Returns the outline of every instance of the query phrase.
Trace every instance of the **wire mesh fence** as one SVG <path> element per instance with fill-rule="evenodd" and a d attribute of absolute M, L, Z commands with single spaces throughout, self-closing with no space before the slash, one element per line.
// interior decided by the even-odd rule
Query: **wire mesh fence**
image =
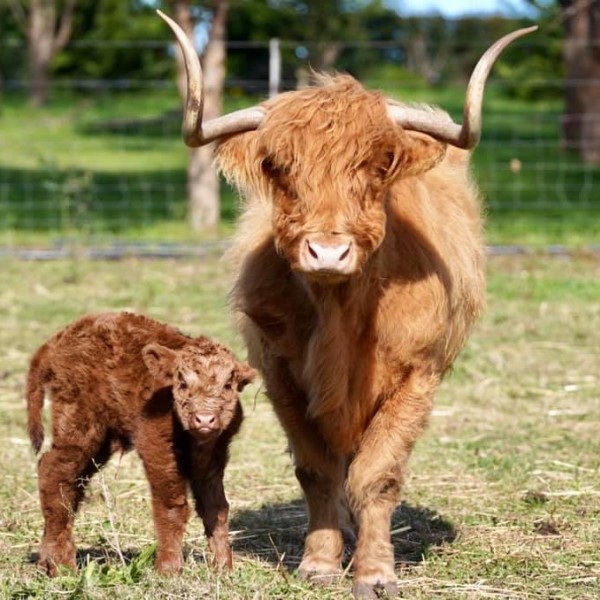
<path fill-rule="evenodd" d="M 187 223 L 186 164 L 188 154 L 180 139 L 181 105 L 172 77 L 108 79 L 89 77 L 55 77 L 52 81 L 50 104 L 42 109 L 32 109 L 27 102 L 27 81 L 14 76 L 4 79 L 0 110 L 0 246 L 6 248 L 74 238 L 82 242 L 191 242 L 195 238 Z M 486 208 L 491 217 L 554 214 L 557 221 L 577 213 L 582 222 L 600 221 L 600 167 L 582 162 L 575 154 L 566 151 L 561 142 L 562 96 L 563 80 L 541 78 L 533 72 L 524 84 L 519 71 L 513 72 L 493 73 L 486 93 L 483 139 L 473 158 L 475 176 L 482 189 Z M 356 74 L 367 87 L 381 89 L 394 98 L 438 104 L 460 121 L 468 74 L 486 45 L 479 39 L 460 53 L 461 61 L 450 59 L 454 48 L 449 42 L 424 58 L 399 42 L 341 44 L 336 50 L 336 66 L 363 64 L 365 70 Z M 228 43 L 229 64 L 248 65 L 248 77 L 228 76 L 225 94 L 226 110 L 261 101 L 267 96 L 269 83 L 269 43 Z M 281 41 L 283 64 L 280 91 L 306 84 L 312 50 L 305 44 Z M 128 52 L 148 52 L 150 61 L 158 52 L 168 56 L 172 49 L 163 42 L 124 45 Z M 225 229 L 236 213 L 234 194 L 223 184 L 221 210 Z M 100 43 L 84 49 L 99 60 L 107 46 Z M 545 52 L 529 42 L 519 52 Z M 21 62 L 23 49 L 14 47 L 15 63 Z"/>

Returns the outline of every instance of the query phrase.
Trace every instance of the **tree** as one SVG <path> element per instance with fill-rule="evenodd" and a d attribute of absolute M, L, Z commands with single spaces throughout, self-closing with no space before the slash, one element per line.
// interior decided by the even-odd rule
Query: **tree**
<path fill-rule="evenodd" d="M 123 80 L 139 81 L 164 80 L 173 74 L 173 59 L 164 52 L 165 47 L 172 39 L 170 32 L 156 14 L 154 5 L 146 0 L 77 0 L 77 7 L 74 15 L 71 38 L 77 42 L 68 44 L 55 58 L 52 63 L 52 74 L 65 79 Z"/>
<path fill-rule="evenodd" d="M 214 231 L 219 223 L 220 213 L 219 188 L 219 178 L 213 164 L 214 156 L 213 144 L 191 149 L 189 155 L 187 173 L 190 223 L 194 231 Z M 213 0 L 209 38 L 202 57 L 203 69 L 204 98 L 203 119 L 208 120 L 219 116 L 222 111 L 222 96 L 226 66 L 226 30 L 228 10 L 228 0 Z M 194 31 L 194 20 L 189 0 L 171 0 L 175 19 L 191 39 Z M 182 99 L 185 103 L 186 87 L 185 68 L 181 54 L 178 49 L 178 67 L 177 82 Z"/>
<path fill-rule="evenodd" d="M 28 59 L 30 74 L 30 101 L 35 106 L 43 105 L 48 101 L 49 87 L 49 72 L 52 59 L 66 45 L 70 38 L 72 29 L 74 11 L 77 0 L 8 0 L 8 4 L 16 21 L 26 38 L 28 51 Z"/>
<path fill-rule="evenodd" d="M 600 0 L 560 0 L 560 4 L 565 28 L 564 51 L 566 86 L 566 93 L 562 127 L 563 141 L 566 148 L 575 150 L 586 163 L 600 164 Z"/>

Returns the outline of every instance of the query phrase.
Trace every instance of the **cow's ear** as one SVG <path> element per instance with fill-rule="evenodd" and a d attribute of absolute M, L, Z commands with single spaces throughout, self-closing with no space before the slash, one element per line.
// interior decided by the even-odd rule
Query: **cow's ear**
<path fill-rule="evenodd" d="M 417 176 L 428 171 L 437 165 L 444 157 L 446 153 L 447 145 L 423 133 L 411 131 L 404 131 L 404 135 L 402 136 L 400 158 L 398 168 L 402 177 Z"/>
<path fill-rule="evenodd" d="M 142 356 L 148 370 L 158 387 L 167 387 L 173 385 L 173 375 L 175 368 L 175 359 L 176 355 L 175 351 L 156 343 L 152 343 L 145 346 L 142 351 Z"/>
<path fill-rule="evenodd" d="M 235 378 L 237 382 L 237 387 L 238 391 L 242 391 L 244 387 L 253 381 L 257 375 L 257 371 L 245 362 L 238 362 L 235 371 Z"/>

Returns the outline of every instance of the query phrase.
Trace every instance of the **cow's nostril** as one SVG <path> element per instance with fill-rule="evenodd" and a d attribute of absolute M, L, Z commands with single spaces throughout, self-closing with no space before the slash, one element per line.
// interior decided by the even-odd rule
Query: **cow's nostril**
<path fill-rule="evenodd" d="M 309 241 L 307 241 L 308 250 L 310 254 L 313 258 L 317 259 L 319 258 L 317 252 L 314 250 Z"/>
<path fill-rule="evenodd" d="M 348 256 L 350 252 L 351 248 L 351 244 L 348 244 L 347 248 L 344 251 L 340 256 L 339 259 L 339 261 L 341 261 L 345 260 Z"/>

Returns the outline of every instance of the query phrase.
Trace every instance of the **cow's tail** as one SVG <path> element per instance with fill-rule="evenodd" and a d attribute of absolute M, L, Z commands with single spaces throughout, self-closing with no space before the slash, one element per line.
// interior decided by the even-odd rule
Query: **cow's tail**
<path fill-rule="evenodd" d="M 27 378 L 26 387 L 27 415 L 27 425 L 29 437 L 33 448 L 37 455 L 40 450 L 44 440 L 44 430 L 42 420 L 42 412 L 45 394 L 44 383 L 47 378 L 47 371 L 45 357 L 47 349 L 44 344 L 32 358 Z"/>

